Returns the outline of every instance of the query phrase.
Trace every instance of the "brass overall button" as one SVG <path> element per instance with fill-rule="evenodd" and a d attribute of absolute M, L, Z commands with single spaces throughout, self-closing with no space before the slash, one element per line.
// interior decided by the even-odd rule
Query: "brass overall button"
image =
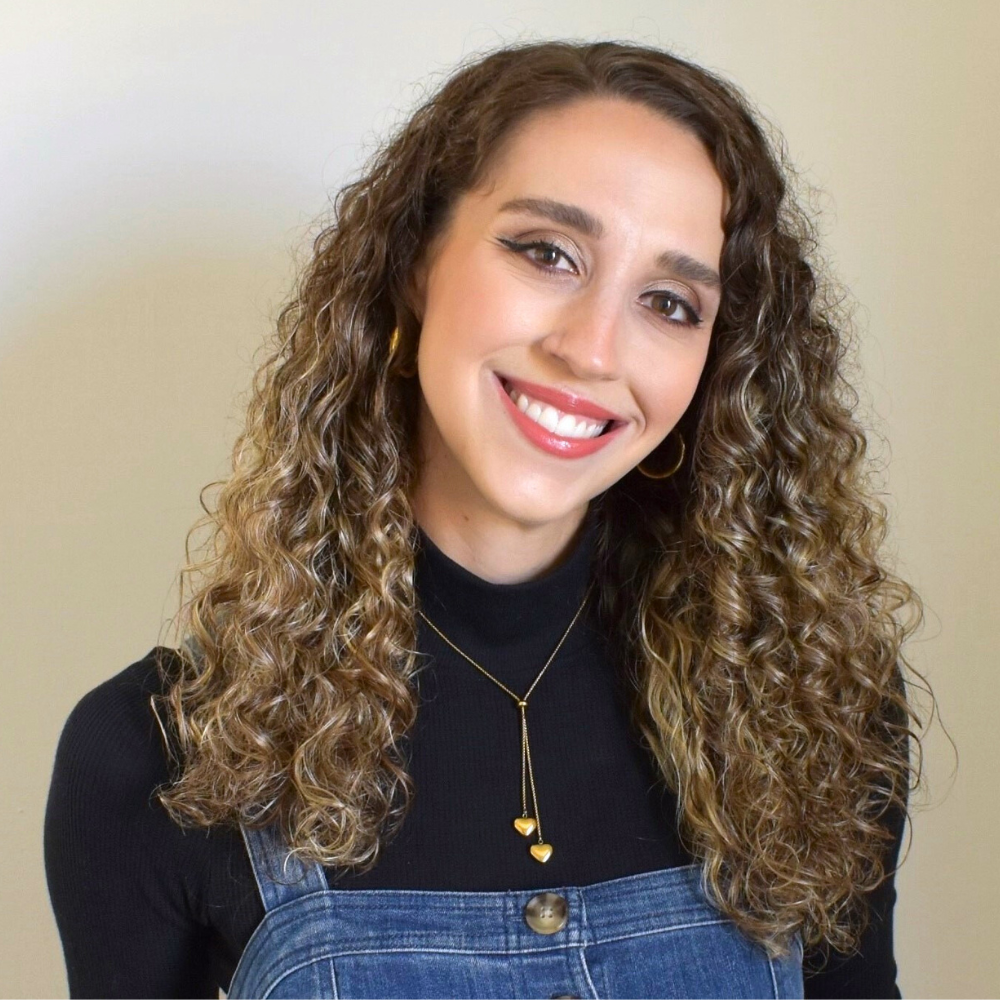
<path fill-rule="evenodd" d="M 566 924 L 568 916 L 568 905 L 566 899 L 560 895 L 549 892 L 543 892 L 532 897 L 524 907 L 524 918 L 529 927 L 534 931 L 541 934 L 552 934 L 561 930 Z"/>

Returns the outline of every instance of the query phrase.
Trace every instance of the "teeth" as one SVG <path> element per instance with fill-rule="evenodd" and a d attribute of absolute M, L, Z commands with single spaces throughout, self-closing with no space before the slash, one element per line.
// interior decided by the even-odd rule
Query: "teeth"
<path fill-rule="evenodd" d="M 507 388 L 508 394 L 522 413 L 551 432 L 564 437 L 579 439 L 597 437 L 610 421 L 596 422 L 584 419 L 578 419 L 569 414 L 565 414 L 550 405 L 540 403 L 530 399 L 515 389 Z"/>

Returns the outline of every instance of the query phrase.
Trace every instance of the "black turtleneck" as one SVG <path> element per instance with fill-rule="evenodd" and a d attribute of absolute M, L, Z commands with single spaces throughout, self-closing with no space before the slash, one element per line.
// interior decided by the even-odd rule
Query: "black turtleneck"
<path fill-rule="evenodd" d="M 511 823 L 520 813 L 520 715 L 513 699 L 453 650 L 418 616 L 418 718 L 406 744 L 416 794 L 400 833 L 385 845 L 376 867 L 364 874 L 327 871 L 331 888 L 491 891 L 581 885 L 692 862 L 677 840 L 673 795 L 658 781 L 654 763 L 629 728 L 626 701 L 610 651 L 596 625 L 594 593 L 528 701 L 527 720 L 542 831 L 554 850 L 548 863 L 538 864 Z M 84 696 L 71 712 L 60 738 L 45 817 L 44 846 L 48 886 L 64 949 L 71 997 L 212 997 L 225 988 L 263 910 L 241 837 L 235 829 L 181 830 L 151 795 L 170 775 L 148 697 L 161 689 L 154 650 Z M 567 558 L 539 579 L 515 584 L 490 584 L 451 560 L 420 530 L 415 586 L 422 612 L 458 647 L 518 695 L 527 691 L 573 618 L 588 587 L 597 526 L 588 519 Z M 891 879 L 872 895 L 873 918 L 858 955 L 829 961 L 825 971 L 806 979 L 807 996 L 896 997 L 891 915 L 895 896 Z"/>

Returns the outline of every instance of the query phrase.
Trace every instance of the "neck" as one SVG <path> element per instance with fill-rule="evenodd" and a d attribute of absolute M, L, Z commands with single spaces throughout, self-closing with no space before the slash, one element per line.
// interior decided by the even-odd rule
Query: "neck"
<path fill-rule="evenodd" d="M 576 542 L 559 565 L 529 580 L 510 583 L 492 582 L 452 559 L 421 529 L 415 581 L 421 611 L 455 644 L 496 676 L 524 680 L 517 671 L 538 669 L 538 657 L 551 651 L 581 605 L 590 582 L 597 527 L 594 517 L 588 517 Z M 583 620 L 574 628 L 574 644 L 585 630 Z"/>
<path fill-rule="evenodd" d="M 440 550 L 452 560 L 484 581 L 499 584 L 512 584 L 536 580 L 562 565 L 574 550 L 585 528 L 587 511 L 575 512 L 571 518 L 539 525 L 524 525 L 499 517 L 484 516 L 473 518 L 414 505 L 417 523 L 421 529 Z"/>

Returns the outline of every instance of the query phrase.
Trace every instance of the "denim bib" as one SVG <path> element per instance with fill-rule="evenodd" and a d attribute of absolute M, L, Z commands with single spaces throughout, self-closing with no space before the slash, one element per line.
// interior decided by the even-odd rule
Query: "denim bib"
<path fill-rule="evenodd" d="M 243 952 L 227 992 L 229 998 L 556 998 L 803 997 L 802 948 L 798 937 L 786 959 L 772 959 L 709 904 L 700 887 L 700 866 L 692 865 L 648 872 L 587 885 L 523 891 L 330 890 L 322 866 L 290 856 L 279 834 L 272 828 L 242 830 L 266 913 Z"/>

